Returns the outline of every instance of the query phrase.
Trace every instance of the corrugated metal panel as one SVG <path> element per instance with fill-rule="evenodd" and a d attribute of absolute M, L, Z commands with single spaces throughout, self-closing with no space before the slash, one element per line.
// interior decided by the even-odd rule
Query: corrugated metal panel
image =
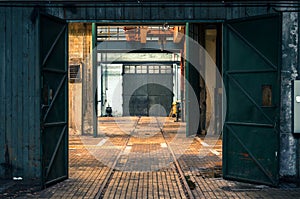
<path fill-rule="evenodd" d="M 1 19 L 0 26 L 0 45 L 1 47 L 0 58 L 1 67 L 0 72 L 1 76 L 0 85 L 0 114 L 1 118 L 0 125 L 0 177 L 11 178 L 14 176 L 20 176 L 27 180 L 40 177 L 40 137 L 39 98 L 40 94 L 39 83 L 39 78 L 35 56 L 36 48 L 35 44 L 36 38 L 35 28 L 30 19 L 32 8 L 0 8 L 0 13 Z"/>

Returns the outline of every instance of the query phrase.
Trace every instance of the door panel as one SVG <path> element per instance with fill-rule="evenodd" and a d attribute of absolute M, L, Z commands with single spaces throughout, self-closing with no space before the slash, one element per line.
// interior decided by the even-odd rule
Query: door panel
<path fill-rule="evenodd" d="M 169 115 L 171 109 L 173 98 L 173 73 L 165 74 L 142 74 L 134 73 L 136 74 L 131 74 L 123 73 L 123 115 L 126 116 L 128 115 L 133 116 L 150 116 L 148 115 L 157 116 L 165 116 Z M 161 106 L 154 106 L 159 105 Z"/>
<path fill-rule="evenodd" d="M 226 89 L 227 101 L 227 110 L 225 124 L 223 134 L 223 172 L 225 178 L 272 185 L 278 185 L 278 162 L 279 140 L 279 128 L 278 124 L 280 107 L 280 68 L 279 64 L 280 52 L 280 15 L 272 15 L 231 21 L 227 22 L 224 26 L 224 80 Z"/>
<path fill-rule="evenodd" d="M 129 110 L 130 116 L 148 116 L 148 96 L 142 95 L 132 95 L 134 96 L 130 96 L 129 103 Z"/>
<path fill-rule="evenodd" d="M 42 91 L 41 98 L 41 132 L 42 154 L 42 164 L 43 186 L 45 187 L 50 184 L 68 178 L 68 98 L 67 53 L 67 24 L 61 20 L 48 15 L 40 14 L 39 17 L 39 35 L 40 39 L 39 44 L 40 53 L 39 58 L 40 62 Z"/>

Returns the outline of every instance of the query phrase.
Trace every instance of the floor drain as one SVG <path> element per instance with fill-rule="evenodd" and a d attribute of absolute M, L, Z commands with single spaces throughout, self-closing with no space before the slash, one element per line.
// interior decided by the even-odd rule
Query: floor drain
<path fill-rule="evenodd" d="M 191 190 L 195 189 L 196 185 L 193 181 L 190 180 L 190 176 L 185 176 L 185 179 L 188 185 Z"/>

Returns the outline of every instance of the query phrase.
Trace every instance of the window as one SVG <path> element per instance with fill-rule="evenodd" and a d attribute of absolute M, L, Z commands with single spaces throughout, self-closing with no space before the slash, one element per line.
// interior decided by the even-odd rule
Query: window
<path fill-rule="evenodd" d="M 143 73 L 143 74 L 147 73 L 147 66 L 143 65 L 141 66 L 136 66 L 136 73 Z"/>
<path fill-rule="evenodd" d="M 170 66 L 166 66 L 162 65 L 161 67 L 160 65 L 160 72 L 163 74 L 167 73 L 168 74 L 172 73 L 172 67 Z"/>
<path fill-rule="evenodd" d="M 168 65 L 133 65 L 125 65 L 124 68 L 124 73 L 127 74 L 172 74 L 172 66 Z"/>
<path fill-rule="evenodd" d="M 131 65 L 126 65 L 128 66 L 124 66 L 124 73 L 127 74 L 134 74 L 135 72 L 135 66 Z"/>
<path fill-rule="evenodd" d="M 152 74 L 158 74 L 159 72 L 159 66 L 149 66 L 149 73 Z"/>

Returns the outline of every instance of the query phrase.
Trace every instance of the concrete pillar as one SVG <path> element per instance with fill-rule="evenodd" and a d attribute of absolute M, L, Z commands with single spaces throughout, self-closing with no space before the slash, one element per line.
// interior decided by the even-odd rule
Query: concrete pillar
<path fill-rule="evenodd" d="M 83 82 L 82 91 L 83 95 L 82 99 L 82 103 L 83 111 L 82 109 L 83 125 L 83 130 L 82 134 L 89 135 L 93 135 L 94 133 L 94 119 L 93 115 L 94 111 L 94 97 L 93 92 L 94 94 L 93 79 L 93 73 L 92 62 L 91 58 L 87 58 L 83 67 Z"/>
<path fill-rule="evenodd" d="M 95 66 L 93 53 L 95 49 L 93 49 L 92 41 L 92 37 L 91 35 L 85 38 L 88 39 L 88 40 L 90 51 L 85 60 L 83 70 L 84 71 L 83 76 L 83 82 L 82 89 L 83 87 L 82 94 L 83 92 L 82 101 L 83 110 L 82 112 L 83 122 L 82 127 L 83 125 L 83 134 L 88 135 L 93 135 L 95 138 L 97 135 L 97 125 L 96 104 L 96 95 L 97 69 Z"/>
<path fill-rule="evenodd" d="M 298 172 L 297 163 L 297 148 L 298 138 L 293 134 L 292 129 L 292 81 L 295 80 L 298 75 L 297 68 L 299 63 L 298 62 L 298 37 L 299 39 L 298 32 L 298 13 L 294 12 L 283 12 L 282 17 L 282 57 L 281 80 L 281 102 L 280 125 L 280 170 L 280 174 L 281 178 L 292 178 L 296 177 Z"/>

